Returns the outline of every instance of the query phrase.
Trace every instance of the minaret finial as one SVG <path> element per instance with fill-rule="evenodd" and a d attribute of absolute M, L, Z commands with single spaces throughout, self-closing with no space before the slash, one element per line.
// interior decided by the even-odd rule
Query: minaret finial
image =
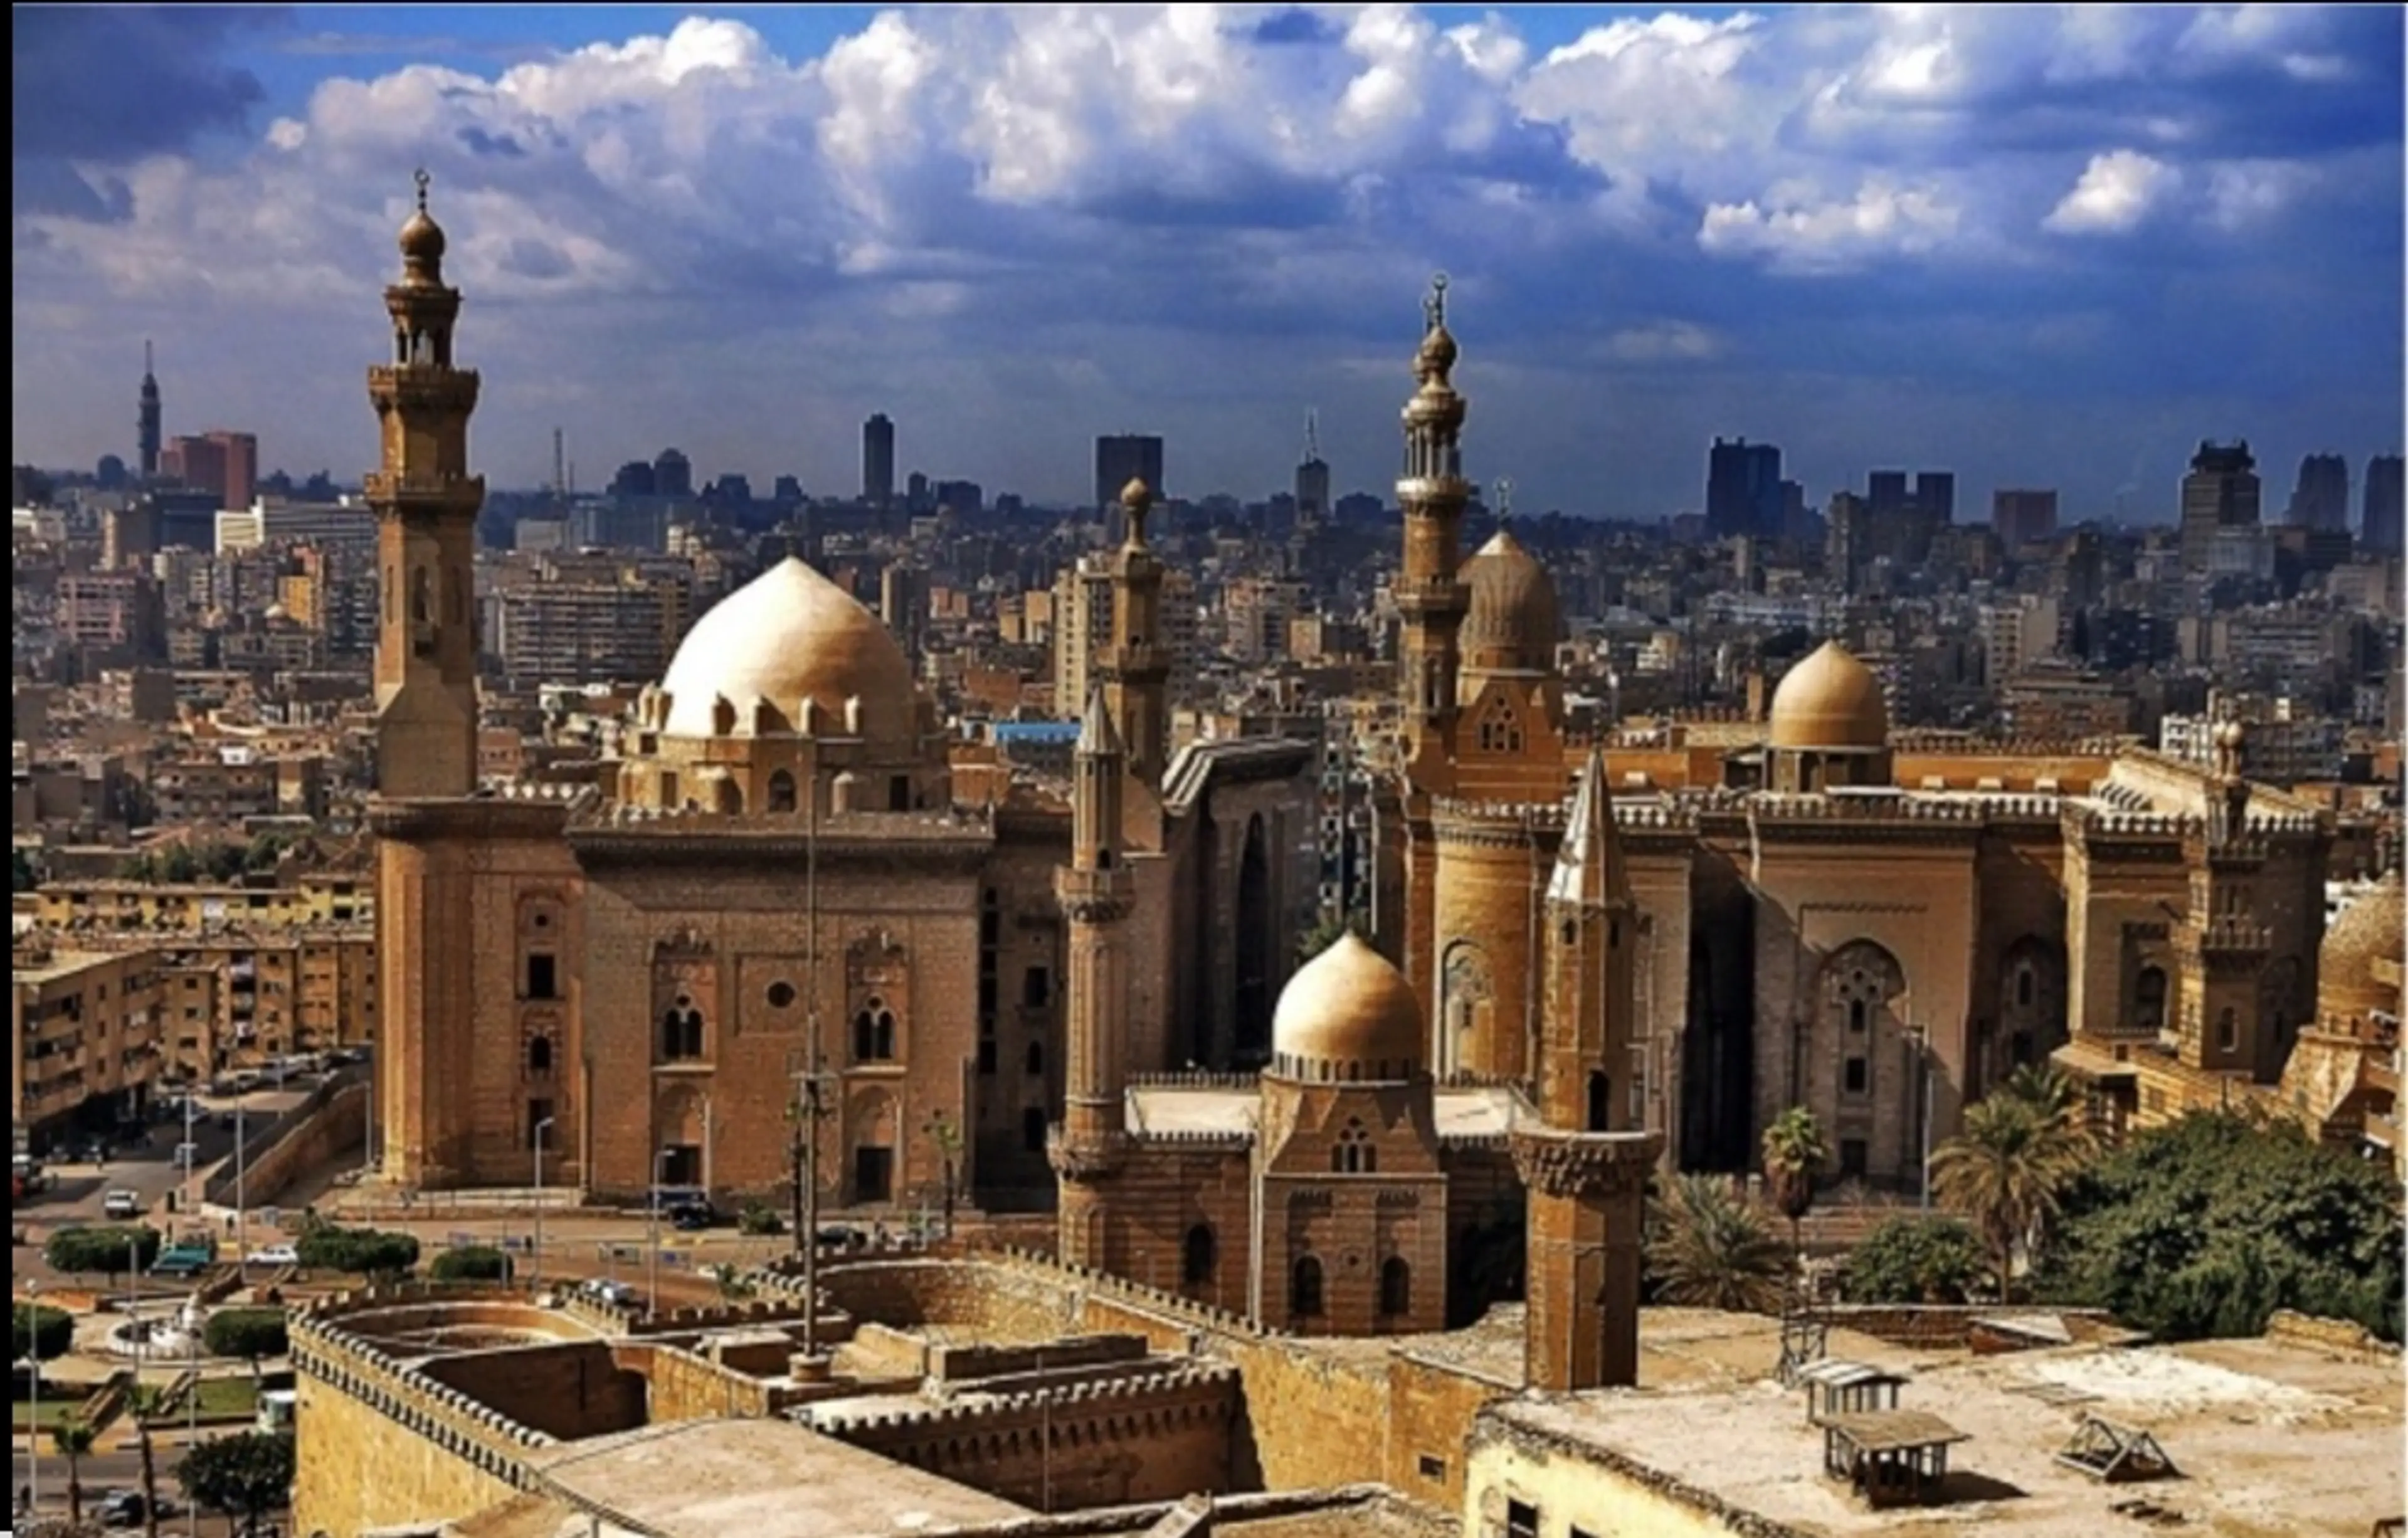
<path fill-rule="evenodd" d="M 1513 482 L 1510 477 L 1499 477 L 1494 484 L 1494 491 L 1497 501 L 1496 517 L 1500 527 L 1510 522 L 1512 516 L 1512 500 Z"/>
<path fill-rule="evenodd" d="M 153 365 L 153 345 L 151 339 L 146 337 L 144 346 L 145 351 L 145 376 L 150 376 L 154 372 Z"/>
<path fill-rule="evenodd" d="M 1449 282 L 1448 275 L 1441 270 L 1434 274 L 1430 282 L 1430 290 L 1425 303 L 1426 322 L 1428 329 L 1434 330 L 1443 326 L 1445 319 L 1445 296 Z"/>
<path fill-rule="evenodd" d="M 428 192 L 431 182 L 431 174 L 423 166 L 415 170 L 413 177 L 415 186 L 417 209 L 422 214 L 427 212 Z"/>

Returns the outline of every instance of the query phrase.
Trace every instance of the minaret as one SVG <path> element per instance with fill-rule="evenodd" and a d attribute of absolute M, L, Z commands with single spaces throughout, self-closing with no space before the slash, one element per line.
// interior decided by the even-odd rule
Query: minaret
<path fill-rule="evenodd" d="M 1402 411 L 1406 450 L 1404 473 L 1396 485 L 1404 518 L 1403 559 L 1394 591 L 1404 626 L 1399 656 L 1400 690 L 1410 755 L 1417 755 L 1425 742 L 1443 730 L 1455 714 L 1458 632 L 1469 599 L 1458 577 L 1461 521 L 1471 490 L 1460 474 L 1459 434 L 1466 412 L 1465 400 L 1453 390 L 1449 377 L 1458 349 L 1445 324 L 1446 277 L 1435 276 L 1425 307 L 1426 330 L 1412 366 L 1421 385 Z"/>
<path fill-rule="evenodd" d="M 2272 932 L 2258 917 L 2258 889 L 2267 874 L 2269 847 L 2249 825 L 2250 787 L 2241 772 L 2246 727 L 2229 719 L 2214 729 L 2214 767 L 2205 793 L 2204 816 L 2185 842 L 2190 879 L 2189 904 L 2173 947 L 2183 981 L 2176 1017 L 2169 1025 L 2179 1058 L 2190 1067 L 2211 1072 L 2244 1073 L 2269 1083 L 2278 1078 L 2290 1044 L 2272 1041 L 2261 1016 L 2261 987 L 2272 954 Z"/>
<path fill-rule="evenodd" d="M 137 438 L 141 477 L 147 482 L 158 476 L 162 443 L 162 406 L 159 386 L 154 372 L 151 342 L 145 339 L 145 368 L 139 390 Z"/>
<path fill-rule="evenodd" d="M 1531 1388 L 1565 1391 L 1637 1383 L 1642 1190 L 1662 1146 L 1660 1134 L 1629 1130 L 1629 1115 L 1616 1110 L 1612 1077 L 1625 1071 L 1635 1007 L 1633 952 L 1636 918 L 1613 824 L 1602 755 L 1593 751 L 1581 779 L 1545 902 L 1548 932 L 1538 1125 L 1519 1126 L 1511 1136 L 1514 1163 L 1527 1189 L 1526 1379 Z"/>
<path fill-rule="evenodd" d="M 1124 779 L 1129 765 L 1101 684 L 1091 692 L 1074 755 L 1072 861 L 1056 875 L 1056 893 L 1068 925 L 1067 999 L 1068 1059 L 1064 1121 L 1048 1146 L 1059 1182 L 1059 1256 L 1066 1264 L 1108 1267 L 1108 1191 L 1126 1155 L 1125 1110 L 1129 982 L 1126 928 L 1135 902 L 1122 833 Z"/>
<path fill-rule="evenodd" d="M 483 480 L 467 473 L 466 429 L 478 398 L 478 375 L 453 366 L 453 333 L 461 294 L 441 281 L 445 236 L 426 209 L 427 176 L 417 176 L 417 208 L 399 234 L 404 274 L 384 294 L 394 329 L 394 361 L 369 369 L 369 392 L 380 426 L 381 467 L 365 477 L 366 498 L 378 519 L 382 600 L 375 671 L 378 793 L 396 800 L 466 796 L 476 789 L 476 622 L 472 572 L 475 521 L 483 497 Z"/>
<path fill-rule="evenodd" d="M 1096 665 L 1106 705 L 1125 733 L 1127 773 L 1158 793 L 1167 767 L 1168 731 L 1167 698 L 1168 658 L 1162 629 L 1163 564 L 1146 544 L 1145 521 L 1154 501 L 1154 491 L 1140 478 L 1132 478 L 1119 494 L 1126 530 L 1125 540 L 1112 558 L 1112 634 Z"/>

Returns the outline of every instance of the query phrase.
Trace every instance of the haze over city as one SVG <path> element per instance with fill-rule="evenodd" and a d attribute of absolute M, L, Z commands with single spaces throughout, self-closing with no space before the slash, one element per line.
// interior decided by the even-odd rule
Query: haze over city
<path fill-rule="evenodd" d="M 1476 421 L 1469 474 L 1513 477 L 1521 507 L 1648 519 L 1700 506 L 1706 444 L 1718 433 L 1775 441 L 1815 501 L 1882 465 L 1950 466 L 1977 505 L 1993 486 L 2056 485 L 2067 516 L 2164 520 L 2199 439 L 2244 436 L 2279 477 L 2304 452 L 2395 452 L 2401 416 L 2401 15 L 2396 7 L 1590 9 L 1205 7 L 694 13 L 663 7 L 23 10 L 13 15 L 12 440 L 18 461 L 77 466 L 132 449 L 132 387 L 153 338 L 173 431 L 256 430 L 262 464 L 352 479 L 376 458 L 357 378 L 414 167 L 429 169 L 470 309 L 465 358 L 486 374 L 474 462 L 499 487 L 549 479 L 555 424 L 587 483 L 673 442 L 706 474 L 796 475 L 814 492 L 855 487 L 862 417 L 892 412 L 905 466 L 1064 503 L 1085 497 L 1095 434 L 1163 433 L 1172 494 L 1257 493 L 1285 481 L 1312 407 L 1339 488 L 1383 490 L 1397 466 L 1396 409 L 1426 275 L 1448 270 Z"/>

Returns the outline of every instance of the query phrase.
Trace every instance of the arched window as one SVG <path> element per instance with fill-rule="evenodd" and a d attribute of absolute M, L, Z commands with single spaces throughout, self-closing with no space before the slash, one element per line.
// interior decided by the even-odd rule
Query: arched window
<path fill-rule="evenodd" d="M 1610 1077 L 1601 1071 L 1591 1071 L 1587 1082 L 1587 1132 L 1598 1132 L 1610 1131 Z"/>
<path fill-rule="evenodd" d="M 854 1057 L 859 1061 L 890 1061 L 895 1056 L 896 1020 L 891 1010 L 881 998 L 872 995 L 858 1011 L 853 1019 Z"/>
<path fill-rule="evenodd" d="M 551 1038 L 545 1035 L 538 1035 L 529 1040 L 527 1064 L 529 1073 L 535 1075 L 545 1075 L 551 1072 L 552 1065 L 552 1046 Z"/>
<path fill-rule="evenodd" d="M 681 994 L 675 1004 L 664 1013 L 662 1023 L 662 1055 L 665 1061 L 687 1061 L 703 1056 L 704 1019 L 689 996 Z"/>
<path fill-rule="evenodd" d="M 2167 978 L 2163 969 L 2147 965 L 2139 972 L 2135 991 L 2135 1026 L 2146 1030 L 2158 1030 L 2164 1025 L 2167 995 Z"/>
<path fill-rule="evenodd" d="M 2239 1046 L 2239 1034 L 2237 1012 L 2233 1007 L 2226 1006 L 2218 1015 L 2217 1027 L 2219 1049 L 2228 1052 L 2237 1050 Z"/>
<path fill-rule="evenodd" d="M 2016 1004 L 2028 1009 L 2034 1002 L 2036 984 L 2033 969 L 2028 963 L 2018 968 L 2014 985 Z"/>
<path fill-rule="evenodd" d="M 1213 1281 L 1217 1267 L 1217 1246 L 1213 1232 L 1209 1225 L 1198 1223 L 1188 1230 L 1182 1241 L 1182 1282 L 1189 1287 L 1208 1286 Z"/>
<path fill-rule="evenodd" d="M 423 626 L 430 624 L 434 621 L 434 609 L 429 574 L 426 568 L 420 566 L 413 570 L 411 591 L 411 616 L 413 623 Z"/>
<path fill-rule="evenodd" d="M 1380 1281 L 1380 1315 L 1390 1317 L 1400 1317 L 1411 1313 L 1411 1267 L 1401 1256 L 1391 1256 L 1382 1263 Z"/>
<path fill-rule="evenodd" d="M 1030 1076 L 1042 1076 L 1045 1071 L 1045 1052 L 1042 1041 L 1031 1041 L 1028 1045 L 1025 1055 L 1025 1073 Z"/>
<path fill-rule="evenodd" d="M 1370 1141 L 1369 1132 L 1359 1118 L 1351 1118 L 1331 1150 L 1331 1165 L 1333 1173 L 1376 1173 L 1376 1147 Z"/>
<path fill-rule="evenodd" d="M 793 813 L 797 809 L 796 782 L 793 775 L 787 770 L 780 769 L 773 772 L 768 780 L 767 794 L 767 810 L 772 813 Z"/>
<path fill-rule="evenodd" d="M 1868 1030 L 1869 1007 L 1868 1001 L 1861 998 L 1849 1000 L 1848 1010 L 1848 1025 L 1851 1034 L 1862 1034 Z"/>
<path fill-rule="evenodd" d="M 1316 1257 L 1308 1255 L 1298 1259 L 1292 1267 L 1289 1312 L 1293 1317 L 1307 1318 L 1319 1317 L 1324 1311 L 1322 1265 Z"/>

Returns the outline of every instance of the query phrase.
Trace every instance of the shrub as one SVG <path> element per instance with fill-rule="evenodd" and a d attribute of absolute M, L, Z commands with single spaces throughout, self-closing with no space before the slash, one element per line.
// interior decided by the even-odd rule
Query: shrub
<path fill-rule="evenodd" d="M 287 1318 L 282 1308 L 253 1307 L 223 1310 L 208 1317 L 204 1327 L 204 1343 L 212 1354 L 253 1360 L 284 1355 L 288 1348 Z"/>
<path fill-rule="evenodd" d="M 300 1263 L 314 1270 L 330 1270 L 364 1275 L 398 1275 L 417 1264 L 420 1252 L 419 1240 L 408 1233 L 324 1224 L 307 1226 L 294 1246 Z"/>
<path fill-rule="evenodd" d="M 12 1360 L 46 1361 L 65 1353 L 72 1342 L 73 1318 L 65 1310 L 52 1306 L 22 1303 L 14 1304 Z"/>
<path fill-rule="evenodd" d="M 1986 1269 L 1979 1240 L 1966 1224 L 1957 1218 L 1899 1216 L 1885 1221 L 1849 1254 L 1842 1279 L 1842 1295 L 1853 1303 L 1964 1303 Z"/>
<path fill-rule="evenodd" d="M 785 1232 L 785 1219 L 776 1209 L 765 1203 L 755 1201 L 745 1203 L 739 1214 L 738 1223 L 739 1233 L 750 1236 L 776 1235 Z"/>
<path fill-rule="evenodd" d="M 512 1273 L 511 1258 L 500 1249 L 490 1246 L 466 1246 L 441 1252 L 429 1264 L 428 1275 L 433 1280 L 450 1282 L 479 1281 L 509 1281 Z"/>
<path fill-rule="evenodd" d="M 127 1269 L 130 1249 L 134 1270 L 146 1268 L 155 1260 L 161 1246 L 160 1232 L 149 1227 L 96 1226 L 63 1228 L 53 1233 L 44 1247 L 45 1261 L 54 1270 L 77 1276 L 98 1271 L 113 1278 Z"/>

